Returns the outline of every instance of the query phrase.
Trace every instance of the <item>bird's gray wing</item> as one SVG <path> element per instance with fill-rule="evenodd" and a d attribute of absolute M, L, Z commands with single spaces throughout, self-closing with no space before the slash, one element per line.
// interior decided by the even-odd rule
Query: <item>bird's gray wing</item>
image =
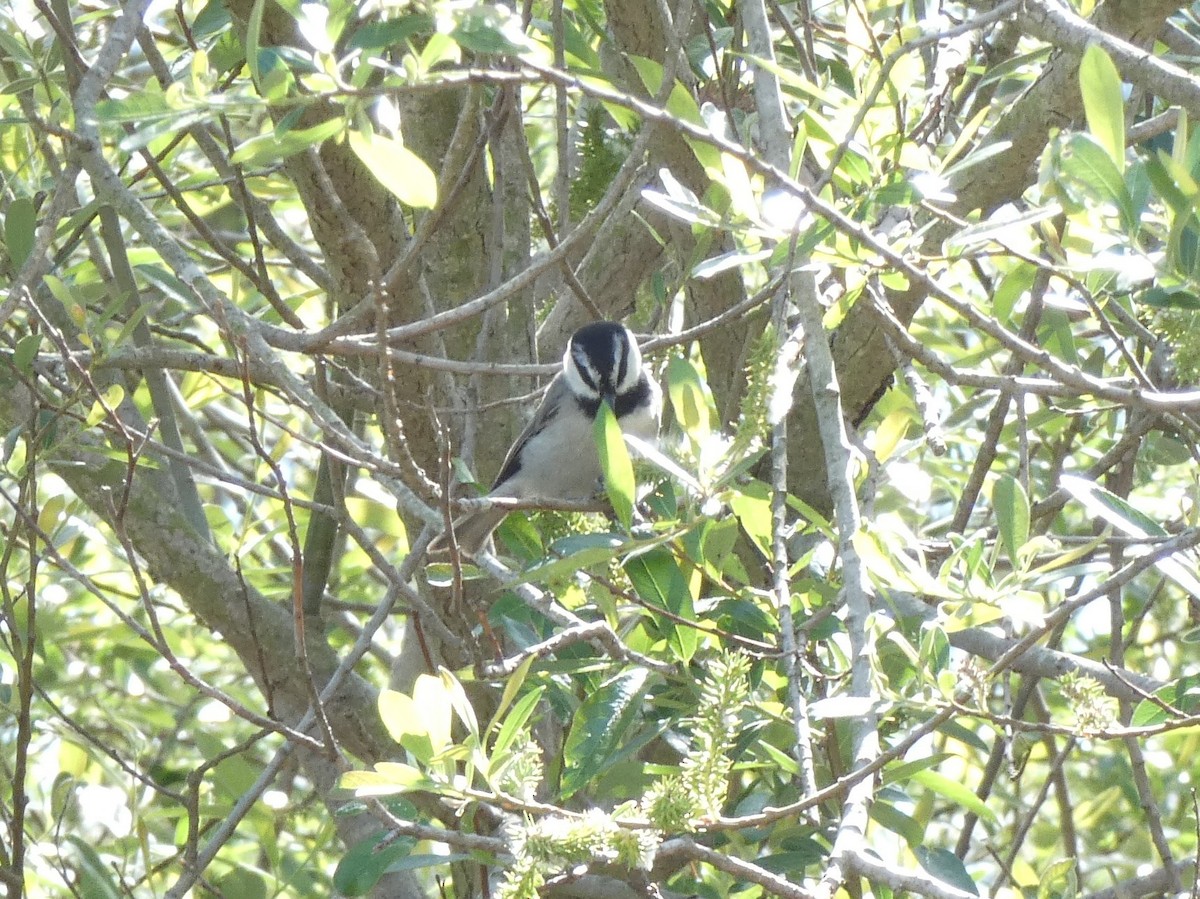
<path fill-rule="evenodd" d="M 492 487 L 493 492 L 518 471 L 521 451 L 530 440 L 544 429 L 554 418 L 560 409 L 563 402 L 571 402 L 570 391 L 564 376 L 560 372 L 550 383 L 539 407 L 527 426 L 511 446 L 508 452 Z"/>

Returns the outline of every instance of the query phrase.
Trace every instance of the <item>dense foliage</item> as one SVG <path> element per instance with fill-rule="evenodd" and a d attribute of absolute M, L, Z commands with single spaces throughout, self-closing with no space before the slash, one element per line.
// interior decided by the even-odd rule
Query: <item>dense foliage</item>
<path fill-rule="evenodd" d="M 1200 38 L 1191 8 L 1161 0 L 987 3 L 568 0 L 529 4 L 245 1 L 113 5 L 24 0 L 0 8 L 0 214 L 0 742 L 0 876 L 9 896 L 878 896 L 1132 896 L 1183 893 L 1200 854 L 1193 784 L 1200 672 L 1196 662 L 1200 266 L 1200 83 L 1191 74 Z M 608 469 L 605 502 L 515 511 L 498 531 L 495 555 L 430 560 L 424 547 L 493 475 L 576 326 L 599 317 L 629 322 L 665 392 L 667 412 L 659 448 L 628 455 L 614 428 L 597 428 Z"/>

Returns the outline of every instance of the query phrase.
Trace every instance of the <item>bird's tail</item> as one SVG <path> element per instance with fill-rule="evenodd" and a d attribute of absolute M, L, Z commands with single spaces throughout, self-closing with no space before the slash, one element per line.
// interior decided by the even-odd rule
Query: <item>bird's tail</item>
<path fill-rule="evenodd" d="M 495 529 L 508 514 L 506 510 L 494 507 L 470 512 L 456 519 L 453 524 L 454 538 L 460 552 L 467 555 L 475 555 L 486 545 Z M 448 553 L 450 541 L 448 534 L 441 534 L 430 544 L 429 551 L 431 555 Z"/>

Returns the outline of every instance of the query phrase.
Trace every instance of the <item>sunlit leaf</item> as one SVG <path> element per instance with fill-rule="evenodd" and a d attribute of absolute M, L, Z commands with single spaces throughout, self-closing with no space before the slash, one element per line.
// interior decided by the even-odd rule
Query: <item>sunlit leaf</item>
<path fill-rule="evenodd" d="M 908 780 L 924 786 L 984 820 L 996 822 L 997 816 L 993 810 L 961 781 L 953 779 L 929 769 L 912 772 Z"/>
<path fill-rule="evenodd" d="M 692 597 L 687 581 L 672 553 L 665 548 L 658 547 L 634 554 L 622 565 L 640 598 L 650 605 L 668 611 L 674 616 L 690 622 L 695 618 Z M 699 634 L 694 627 L 664 618 L 661 626 L 679 657 L 685 663 L 689 663 L 699 644 Z"/>
<path fill-rule="evenodd" d="M 632 465 L 619 424 L 613 411 L 606 402 L 602 402 L 597 413 L 594 424 L 594 437 L 600 458 L 606 493 L 618 518 L 627 529 L 631 526 L 636 487 Z"/>
<path fill-rule="evenodd" d="M 240 145 L 231 157 L 231 162 L 242 165 L 259 166 L 280 160 L 312 147 L 317 147 L 325 141 L 341 133 L 346 126 L 343 118 L 332 118 L 320 124 L 302 129 L 275 131 L 252 138 Z"/>
<path fill-rule="evenodd" d="M 666 374 L 669 398 L 675 415 L 686 433 L 699 444 L 708 438 L 711 432 L 711 420 L 704 382 L 698 370 L 687 358 L 676 354 L 669 360 Z"/>
<path fill-rule="evenodd" d="M 433 753 L 437 755 L 444 751 L 450 744 L 451 721 L 452 715 L 450 691 L 441 677 L 426 674 L 422 674 L 417 677 L 413 687 L 413 710 L 422 724 L 429 739 Z"/>
<path fill-rule="evenodd" d="M 432 208 L 437 203 L 437 178 L 431 169 L 399 140 L 376 134 L 370 134 L 360 131 L 351 131 L 348 136 L 351 148 L 383 186 L 404 203 L 415 208 Z"/>
<path fill-rule="evenodd" d="M 373 771 L 350 771 L 343 773 L 339 781 L 340 788 L 354 791 L 357 796 L 372 797 L 402 793 L 417 789 L 427 789 L 433 784 L 421 770 L 405 763 L 393 762 L 380 762 L 375 765 Z"/>
<path fill-rule="evenodd" d="M 1095 483 L 1074 475 L 1065 475 L 1060 480 L 1061 486 L 1077 500 L 1092 514 L 1113 526 L 1124 535 L 1139 538 L 1153 537 L 1164 538 L 1169 536 L 1167 531 L 1159 524 L 1121 498 Z M 1194 596 L 1200 598 L 1200 581 L 1194 573 L 1197 569 L 1195 558 L 1183 552 L 1155 559 L 1155 566 L 1164 574 Z M 1131 554 L 1138 552 L 1140 548 L 1131 546 L 1126 551 Z"/>
<path fill-rule="evenodd" d="M 765 559 L 773 558 L 772 544 L 773 540 L 772 517 L 770 499 L 770 487 L 762 481 L 751 481 L 729 489 L 727 501 L 742 527 L 753 543 Z"/>
<path fill-rule="evenodd" d="M 1090 43 L 1084 53 L 1079 68 L 1079 78 L 1086 119 L 1091 133 L 1106 152 L 1118 172 L 1123 172 L 1125 165 L 1125 131 L 1124 98 L 1120 75 L 1108 54 L 1099 44 Z"/>
<path fill-rule="evenodd" d="M 1157 702 L 1147 699 L 1138 703 L 1134 710 L 1130 723 L 1133 727 L 1151 727 L 1164 724 L 1174 717 L 1168 709 L 1172 708 L 1184 715 L 1194 715 L 1200 712 L 1200 674 L 1188 674 L 1155 691 L 1153 695 Z"/>

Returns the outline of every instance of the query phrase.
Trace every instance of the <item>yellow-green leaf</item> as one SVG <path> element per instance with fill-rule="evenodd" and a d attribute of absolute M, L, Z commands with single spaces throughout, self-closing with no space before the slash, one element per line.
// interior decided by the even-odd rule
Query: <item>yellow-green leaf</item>
<path fill-rule="evenodd" d="M 340 133 L 345 128 L 345 120 L 336 117 L 308 128 L 289 130 L 276 130 L 250 139 L 242 143 L 230 158 L 234 164 L 249 165 L 261 165 L 282 159 L 313 146 L 318 146 L 326 140 Z"/>
<path fill-rule="evenodd" d="M 93 404 L 86 420 L 88 428 L 94 427 L 122 402 L 125 394 L 122 386 L 118 384 L 112 384 L 105 390 L 102 399 L 97 399 Z"/>
<path fill-rule="evenodd" d="M 1086 50 L 1081 61 L 1079 75 L 1084 108 L 1089 131 L 1106 151 L 1119 172 L 1124 172 L 1125 140 L 1124 98 L 1120 75 L 1108 54 L 1099 45 L 1091 44 Z"/>
<path fill-rule="evenodd" d="M 418 768 L 402 763 L 383 762 L 375 764 L 375 771 L 349 771 L 342 775 L 339 784 L 343 789 L 352 790 L 359 796 L 379 796 L 405 792 L 413 789 L 426 788 L 431 784 L 429 780 Z"/>
<path fill-rule="evenodd" d="M 451 697 L 442 678 L 433 675 L 423 674 L 417 678 L 413 688 L 413 702 L 415 711 L 423 723 L 434 754 L 442 753 L 451 744 Z"/>
<path fill-rule="evenodd" d="M 351 148 L 381 184 L 406 205 L 416 208 L 431 208 L 437 203 L 437 178 L 429 166 L 399 140 L 376 134 L 372 135 L 361 131 L 353 131 L 348 135 Z"/>
<path fill-rule="evenodd" d="M 631 526 L 635 491 L 635 482 L 632 465 L 619 424 L 613 411 L 606 402 L 601 402 L 594 424 L 594 436 L 600 458 L 606 492 L 619 519 L 627 528 Z"/>
<path fill-rule="evenodd" d="M 687 435 L 699 444 L 708 438 L 711 431 L 711 419 L 702 378 L 693 364 L 683 356 L 673 356 L 668 364 L 667 371 L 668 394 L 677 419 Z"/>

